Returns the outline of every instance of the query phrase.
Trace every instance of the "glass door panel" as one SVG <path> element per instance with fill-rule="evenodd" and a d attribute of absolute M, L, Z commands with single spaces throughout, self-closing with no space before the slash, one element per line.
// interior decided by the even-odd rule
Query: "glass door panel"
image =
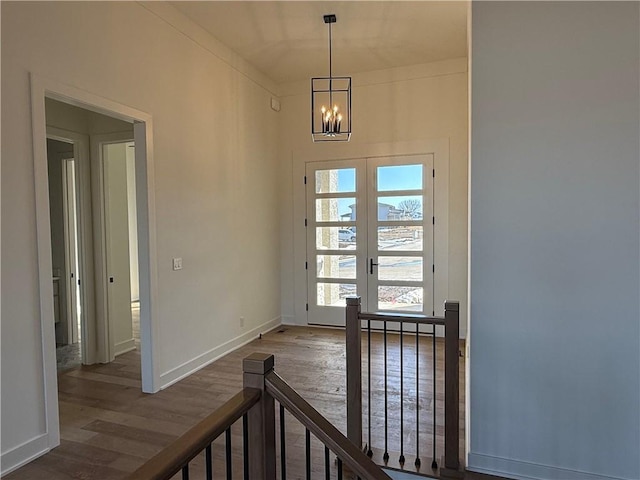
<path fill-rule="evenodd" d="M 368 183 L 373 188 L 368 194 L 369 200 L 368 221 L 369 235 L 367 255 L 369 264 L 367 310 L 372 311 L 384 311 L 432 314 L 433 296 L 433 277 L 432 273 L 433 255 L 433 176 L 432 155 L 422 155 L 373 159 L 368 161 Z"/>
<path fill-rule="evenodd" d="M 432 314 L 433 306 L 433 155 L 416 155 L 410 156 L 309 163 L 306 168 L 307 190 L 307 238 L 308 320 L 309 324 L 344 325 L 345 297 L 353 295 L 361 295 L 363 311 L 381 311 Z"/>
<path fill-rule="evenodd" d="M 366 162 L 352 160 L 352 161 L 309 163 L 306 168 L 307 192 L 307 271 L 308 291 L 307 300 L 308 322 L 312 324 L 335 325 L 344 325 L 344 315 L 345 297 L 362 293 L 366 290 L 366 243 L 358 238 L 357 231 L 366 231 L 366 215 L 361 219 L 357 218 L 356 212 L 358 208 L 364 208 L 366 197 L 363 192 L 366 176 Z"/>

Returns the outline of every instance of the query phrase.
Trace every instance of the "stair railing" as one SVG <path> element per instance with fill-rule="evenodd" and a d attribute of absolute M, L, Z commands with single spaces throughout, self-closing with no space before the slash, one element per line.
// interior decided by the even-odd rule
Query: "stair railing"
<path fill-rule="evenodd" d="M 369 457 L 374 457 L 374 449 L 382 452 L 382 459 L 377 461 L 388 467 L 395 465 L 405 470 L 405 425 L 415 429 L 413 447 L 415 471 L 420 472 L 421 468 L 420 444 L 421 422 L 425 413 L 420 398 L 427 375 L 421 375 L 420 366 L 431 366 L 431 390 L 427 390 L 432 399 L 431 412 L 432 473 L 442 476 L 461 477 L 459 454 L 459 302 L 445 301 L 445 316 L 441 317 L 408 314 L 368 313 L 361 312 L 361 297 L 347 297 L 346 302 L 347 435 L 350 440 L 365 451 Z M 436 337 L 436 327 L 444 327 L 444 451 L 439 470 L 436 448 L 436 431 L 443 427 L 436 425 L 437 375 L 437 351 L 443 349 Z M 382 393 L 372 381 L 372 370 L 381 367 L 372 359 L 372 322 L 378 327 L 373 335 L 382 335 L 382 371 L 374 373 L 383 376 Z M 390 426 L 399 433 L 398 458 L 396 463 L 390 459 L 389 431 L 390 417 L 399 417 L 399 422 Z M 363 431 L 363 330 L 367 335 L 365 363 L 366 379 L 364 386 L 366 398 L 366 430 Z M 378 423 L 373 429 L 384 430 L 384 445 L 371 445 L 377 441 L 372 438 L 372 418 Z M 397 393 L 399 411 L 390 411 L 388 396 L 390 384 Z M 399 337 L 393 338 L 395 355 L 390 355 L 389 339 L 392 334 Z M 405 373 L 415 371 L 415 377 L 406 382 Z M 371 415 L 374 408 L 378 414 L 382 411 L 382 426 L 379 419 L 380 415 Z M 372 392 L 381 398 L 382 405 L 377 404 Z M 424 339 L 431 336 L 430 345 L 424 346 Z M 412 413 L 411 419 L 405 410 L 408 406 Z M 394 382 L 389 380 L 390 373 L 394 375 Z M 404 341 L 406 337 L 412 337 L 409 342 Z M 410 362 L 405 362 L 405 356 L 409 357 Z"/>
<path fill-rule="evenodd" d="M 224 433 L 225 437 L 225 471 L 227 480 L 234 478 L 234 465 L 242 463 L 242 478 L 246 480 L 287 480 L 287 466 L 298 466 L 299 460 L 294 464 L 287 457 L 285 411 L 305 427 L 305 479 L 310 480 L 312 472 L 311 435 L 315 436 L 324 446 L 324 471 L 322 475 L 325 479 L 333 478 L 342 479 L 346 472 L 363 480 L 391 480 L 389 476 L 293 389 L 274 370 L 274 355 L 255 353 L 243 359 L 243 389 L 226 403 L 148 461 L 129 476 L 129 480 L 167 480 L 182 471 L 182 480 L 188 480 L 197 468 L 191 469 L 191 464 L 202 468 L 201 455 L 204 451 L 204 473 L 207 480 L 213 479 L 213 442 Z M 231 448 L 231 427 L 242 418 L 242 456 Z M 276 400 L 279 404 L 279 446 L 276 441 Z M 330 451 L 335 457 L 335 469 L 330 459 Z M 276 461 L 279 449 L 280 461 Z M 277 473 L 277 463 L 281 465 Z"/>

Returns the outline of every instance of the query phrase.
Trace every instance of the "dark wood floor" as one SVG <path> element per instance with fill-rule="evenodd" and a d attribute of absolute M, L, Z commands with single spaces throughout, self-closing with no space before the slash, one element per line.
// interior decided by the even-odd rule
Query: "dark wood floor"
<path fill-rule="evenodd" d="M 61 445 L 49 453 L 7 476 L 7 480 L 32 479 L 60 479 L 107 480 L 123 478 L 240 390 L 242 382 L 241 367 L 242 359 L 253 352 L 273 353 L 276 358 L 276 371 L 306 399 L 342 431 L 346 431 L 344 330 L 300 327 L 284 327 L 267 334 L 217 361 L 165 390 L 152 395 L 141 393 L 140 358 L 138 350 L 119 356 L 111 364 L 80 367 L 58 375 L 61 434 Z M 415 384 L 405 380 L 403 400 L 405 418 L 404 429 L 406 468 L 411 471 L 415 460 L 416 410 L 415 393 L 419 391 L 420 432 L 419 436 L 422 471 L 429 474 L 432 457 L 433 409 L 436 413 L 436 459 L 442 455 L 443 394 L 442 383 L 442 363 L 443 345 L 437 342 L 436 378 L 439 385 L 434 398 L 431 385 L 433 366 L 430 359 L 431 339 L 425 336 L 420 342 L 420 383 L 417 391 Z M 380 406 L 383 400 L 382 347 L 381 335 L 374 334 L 372 341 L 372 445 L 380 458 L 384 447 L 384 418 Z M 390 466 L 398 468 L 399 435 L 399 361 L 397 335 L 389 339 L 388 397 L 390 406 L 398 407 L 389 417 L 388 448 L 391 454 Z M 290 420 L 287 424 L 288 478 L 304 478 L 304 428 Z M 416 337 L 405 337 L 404 370 L 409 378 L 415 377 L 415 353 L 410 345 Z M 324 472 L 322 447 L 314 441 L 313 471 Z M 214 466 L 221 468 L 224 442 L 222 437 L 214 446 Z M 235 425 L 233 431 L 234 452 L 241 458 L 241 426 Z M 464 427 L 464 359 L 461 359 L 461 431 Z M 471 473 L 467 479 L 497 478 Z M 365 404 L 365 441 L 368 441 L 366 408 Z M 202 460 L 195 461 L 195 470 L 201 469 Z"/>

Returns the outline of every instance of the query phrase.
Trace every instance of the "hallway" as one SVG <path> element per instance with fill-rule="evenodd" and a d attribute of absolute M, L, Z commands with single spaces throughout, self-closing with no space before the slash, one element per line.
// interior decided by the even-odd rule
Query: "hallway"
<path fill-rule="evenodd" d="M 344 432 L 345 428 L 344 330 L 285 326 L 266 334 L 170 387 L 154 395 L 142 394 L 140 386 L 140 354 L 138 350 L 119 356 L 110 364 L 79 367 L 58 375 L 61 428 L 61 445 L 48 454 L 7 476 L 7 480 L 46 478 L 51 480 L 74 478 L 110 480 L 124 477 L 236 393 L 241 386 L 241 363 L 243 358 L 253 351 L 273 353 L 276 358 L 276 370 L 293 387 Z M 300 425 L 290 421 L 287 425 L 287 446 L 291 463 L 286 466 L 292 479 L 304 474 L 303 456 L 304 432 Z M 428 428 L 430 406 L 429 390 L 421 393 L 421 403 L 425 412 L 422 429 Z M 422 463 L 426 468 L 431 462 L 428 435 L 421 436 Z M 397 377 L 389 376 L 390 405 L 398 392 Z M 413 467 L 413 445 L 405 444 L 407 467 Z M 373 335 L 372 352 L 379 352 L 382 342 L 380 335 Z M 391 363 L 397 340 L 389 339 L 389 353 Z M 442 421 L 438 394 L 436 401 L 439 425 Z M 314 460 L 314 470 L 321 470 L 323 462 Z M 397 454 L 391 453 L 390 465 L 397 460 Z M 396 438 L 397 434 L 390 437 L 390 451 Z M 461 388 L 461 406 L 464 406 L 464 388 Z M 374 384 L 383 377 L 374 373 Z M 424 336 L 425 345 L 430 344 L 432 339 Z M 233 446 L 240 448 L 239 438 Z M 460 370 L 464 373 L 464 360 Z M 413 427 L 406 425 L 405 432 Z"/>
<path fill-rule="evenodd" d="M 79 367 L 82 363 L 81 350 L 81 342 L 66 345 L 56 346 L 56 356 L 57 370 L 58 374 L 71 369 Z M 139 302 L 132 302 L 131 306 L 133 337 L 135 341 L 136 350 L 140 350 L 140 306 Z"/>

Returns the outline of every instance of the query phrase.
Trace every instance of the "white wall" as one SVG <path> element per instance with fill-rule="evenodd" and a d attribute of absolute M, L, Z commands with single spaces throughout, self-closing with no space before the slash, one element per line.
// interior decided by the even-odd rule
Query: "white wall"
<path fill-rule="evenodd" d="M 309 110 L 310 99 L 309 82 L 281 85 L 282 116 L 280 150 L 281 161 L 282 249 L 282 306 L 283 322 L 306 324 L 306 274 L 304 267 L 306 250 L 304 222 L 305 212 L 305 197 L 303 181 L 305 162 L 343 156 L 350 158 L 362 158 L 379 148 L 392 148 L 395 144 L 397 152 L 411 153 L 414 145 L 441 138 L 449 146 L 448 185 L 449 218 L 448 231 L 448 285 L 443 286 L 448 292 L 447 298 L 461 301 L 461 335 L 466 333 L 467 257 L 467 123 L 467 59 L 454 59 L 430 64 L 353 75 L 353 134 L 350 143 L 312 143 Z"/>
<path fill-rule="evenodd" d="M 639 185 L 640 108 L 639 61 L 639 2 L 473 2 L 472 29 L 471 262 L 470 297 L 471 377 L 470 394 L 471 428 L 469 463 L 472 469 L 518 478 L 563 479 L 639 479 L 640 438 Z"/>
<path fill-rule="evenodd" d="M 279 321 L 279 206 L 277 190 L 277 114 L 269 109 L 272 87 L 236 57 L 177 14 L 168 5 L 125 2 L 2 2 L 1 54 L 2 68 L 2 340 L 1 350 L 2 370 L 1 441 L 3 471 L 47 449 L 37 266 L 29 71 L 149 113 L 153 118 L 155 183 L 158 295 L 156 321 L 161 383 L 171 382 Z M 172 272 L 171 257 L 183 257 L 184 270 Z M 182 33 L 162 18 L 168 18 L 188 33 Z M 245 328 L 240 327 L 239 316 L 245 317 Z"/>

